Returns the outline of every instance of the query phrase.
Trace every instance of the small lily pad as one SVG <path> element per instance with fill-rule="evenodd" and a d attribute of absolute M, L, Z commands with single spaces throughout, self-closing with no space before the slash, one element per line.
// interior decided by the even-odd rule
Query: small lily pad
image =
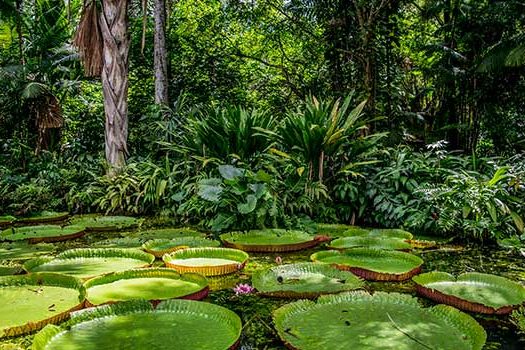
<path fill-rule="evenodd" d="M 243 269 L 249 257 L 248 254 L 240 250 L 227 248 L 191 248 L 179 250 L 172 253 L 163 255 L 163 260 L 168 267 L 173 268 L 182 273 L 187 272 L 191 272 L 200 273 L 206 276 L 214 276 L 232 273 Z"/>

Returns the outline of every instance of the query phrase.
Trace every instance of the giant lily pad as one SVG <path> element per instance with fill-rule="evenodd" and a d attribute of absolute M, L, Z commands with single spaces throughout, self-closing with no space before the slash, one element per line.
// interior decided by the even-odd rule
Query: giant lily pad
<path fill-rule="evenodd" d="M 38 224 L 47 223 L 60 222 L 66 220 L 69 216 L 69 212 L 59 212 L 43 211 L 41 212 L 35 213 L 30 216 L 22 218 L 18 218 L 16 221 L 17 223 L 26 224 Z"/>
<path fill-rule="evenodd" d="M 256 230 L 245 232 L 235 232 L 223 234 L 220 237 L 226 247 L 239 249 L 250 252 L 282 252 L 295 251 L 310 248 L 315 246 L 321 241 L 316 237 L 312 236 L 305 232 L 301 231 L 293 231 L 278 229 L 270 229 L 266 230 Z"/>
<path fill-rule="evenodd" d="M 525 288 L 520 284 L 499 276 L 472 272 L 460 274 L 457 278 L 448 273 L 442 272 L 430 272 L 413 277 L 413 281 L 417 284 L 417 291 L 424 296 L 434 300 L 440 303 L 448 304 L 464 310 L 475 312 L 490 314 L 507 314 L 520 305 L 525 301 Z"/>
<path fill-rule="evenodd" d="M 78 349 L 89 350 L 112 349 L 116 350 L 135 349 L 219 350 L 234 348 L 241 334 L 242 326 L 240 318 L 233 312 L 223 307 L 209 303 L 186 300 L 168 300 L 160 303 L 155 310 L 147 301 L 136 300 L 121 303 L 96 307 L 73 313 L 71 319 L 62 327 L 48 326 L 35 336 L 32 350 Z"/>
<path fill-rule="evenodd" d="M 86 302 L 91 306 L 120 301 L 136 299 L 143 299 L 157 302 L 161 300 L 179 298 L 197 300 L 203 299 L 208 293 L 208 282 L 204 276 L 190 273 L 182 275 L 172 269 L 162 268 L 152 268 L 148 269 L 140 269 L 130 270 L 109 274 L 91 279 L 85 283 L 87 295 Z"/>
<path fill-rule="evenodd" d="M 48 255 L 54 251 L 55 247 L 50 244 L 29 244 L 25 242 L 16 242 L 12 243 L 4 243 L 0 244 L 0 260 L 25 260 L 30 259 L 36 257 L 40 255 Z"/>
<path fill-rule="evenodd" d="M 413 247 L 402 239 L 396 238 L 370 237 L 368 236 L 352 236 L 350 237 L 342 237 L 334 240 L 330 243 L 328 247 L 332 249 L 340 250 L 361 247 L 390 250 L 409 250 Z"/>
<path fill-rule="evenodd" d="M 71 222 L 74 225 L 81 226 L 85 227 L 87 231 L 100 232 L 113 231 L 117 231 L 127 229 L 135 228 L 140 224 L 141 220 L 133 217 L 123 216 L 110 216 L 90 215 L 86 215 L 73 218 Z"/>
<path fill-rule="evenodd" d="M 43 225 L 39 226 L 35 226 L 12 228 L 1 231 L 0 236 L 1 239 L 7 241 L 17 241 L 26 240 L 30 243 L 51 242 L 58 242 L 78 238 L 83 236 L 85 232 L 85 228 L 80 226 L 69 226 L 63 227 L 56 225 Z"/>
<path fill-rule="evenodd" d="M 362 288 L 363 284 L 362 280 L 351 273 L 346 271 L 341 271 L 334 268 L 327 264 L 313 263 L 297 263 L 294 264 L 275 266 L 269 269 L 260 271 L 253 275 L 252 280 L 253 285 L 258 291 L 264 295 L 288 298 L 313 298 L 323 294 L 330 294 Z"/>
<path fill-rule="evenodd" d="M 220 246 L 220 242 L 216 240 L 212 240 L 200 237 L 186 236 L 188 237 L 181 237 L 170 240 L 164 239 L 159 239 L 151 240 L 143 244 L 142 248 L 147 252 L 159 258 L 165 254 L 173 252 L 181 249 L 193 247 L 216 247 Z"/>
<path fill-rule="evenodd" d="M 66 251 L 58 255 L 54 258 L 46 257 L 38 258 L 28 261 L 24 265 L 24 269 L 29 272 L 56 272 L 71 275 L 85 279 L 111 272 L 116 272 L 130 269 L 149 266 L 154 260 L 154 256 L 138 250 L 110 248 L 95 248 L 91 249 L 74 249 Z"/>
<path fill-rule="evenodd" d="M 449 306 L 440 305 L 429 308 L 422 308 L 414 297 L 403 294 L 378 292 L 373 295 L 362 292 L 349 292 L 336 295 L 322 296 L 316 302 L 302 300 L 288 304 L 276 310 L 274 314 L 274 321 L 279 335 L 290 348 L 302 350 L 317 350 L 321 349 L 340 350 L 356 349 L 363 350 L 426 350 L 430 349 L 451 350 L 481 350 L 486 340 L 486 334 L 483 328 L 470 316 Z"/>
<path fill-rule="evenodd" d="M 363 248 L 354 248 L 354 249 L 343 251 L 323 251 L 316 253 L 311 256 L 311 260 L 330 264 L 342 270 L 348 270 L 361 277 L 368 280 L 387 281 L 400 281 L 408 279 L 421 271 L 422 259 L 414 255 L 408 253 L 393 251 Z"/>
<path fill-rule="evenodd" d="M 173 268 L 182 273 L 187 272 L 193 272 L 200 273 L 206 276 L 211 276 L 222 275 L 232 273 L 243 269 L 249 257 L 246 253 L 240 250 L 227 248 L 207 248 L 191 248 L 179 250 L 172 253 L 167 254 L 163 256 L 163 260 L 168 267 Z"/>
<path fill-rule="evenodd" d="M 35 331 L 50 323 L 57 323 L 67 318 L 70 312 L 82 308 L 85 291 L 80 281 L 74 277 L 56 274 L 44 273 L 38 273 L 29 275 L 0 277 L 0 316 L 0 337 L 15 336 Z"/>

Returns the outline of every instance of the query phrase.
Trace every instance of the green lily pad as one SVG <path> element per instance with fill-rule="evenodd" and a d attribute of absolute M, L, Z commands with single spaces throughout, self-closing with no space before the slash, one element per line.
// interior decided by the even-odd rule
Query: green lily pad
<path fill-rule="evenodd" d="M 48 255 L 52 253 L 56 248 L 51 244 L 29 244 L 25 242 L 16 242 L 14 243 L 4 243 L 0 244 L 0 260 L 24 260 L 31 259 L 40 255 Z"/>
<path fill-rule="evenodd" d="M 107 273 L 121 271 L 135 268 L 144 267 L 151 265 L 155 259 L 153 255 L 138 250 L 110 248 L 96 248 L 88 249 L 72 249 L 59 254 L 54 258 L 38 258 L 28 261 L 24 265 L 24 269 L 29 272 L 56 272 L 74 276 L 79 278 L 86 279 Z"/>
<path fill-rule="evenodd" d="M 249 257 L 248 254 L 240 250 L 227 248 L 218 248 L 207 247 L 203 248 L 191 248 L 179 250 L 172 253 L 163 255 L 163 260 L 168 267 L 173 268 L 182 273 L 189 272 L 200 273 L 206 276 L 211 276 L 222 275 L 232 273 L 243 269 Z"/>
<path fill-rule="evenodd" d="M 392 238 L 409 239 L 413 239 L 413 234 L 407 231 L 399 229 L 375 229 L 370 231 L 369 236 L 374 237 L 387 237 Z"/>
<path fill-rule="evenodd" d="M 0 216 L 0 229 L 4 228 L 8 226 L 9 226 L 15 222 L 16 218 L 17 217 L 11 216 Z"/>
<path fill-rule="evenodd" d="M 63 227 L 56 225 L 41 225 L 39 226 L 34 226 L 22 227 L 6 229 L 0 232 L 0 239 L 7 241 L 17 241 L 26 240 L 30 243 L 53 242 L 63 241 L 82 237 L 85 233 L 85 228 L 80 226 L 67 226 Z"/>
<path fill-rule="evenodd" d="M 69 212 L 61 212 L 43 211 L 41 212 L 35 213 L 30 216 L 16 219 L 17 224 L 39 224 L 56 222 L 65 221 L 69 216 Z"/>
<path fill-rule="evenodd" d="M 394 238 L 375 237 L 363 236 L 355 236 L 351 237 L 342 237 L 331 241 L 328 247 L 332 249 L 347 249 L 359 247 L 364 247 L 369 248 L 391 250 L 409 250 L 413 247 L 408 243 L 403 240 L 404 239 Z"/>
<path fill-rule="evenodd" d="M 390 281 L 400 281 L 408 279 L 421 271 L 422 259 L 414 255 L 403 252 L 373 249 L 363 248 L 355 248 L 350 250 L 340 251 L 322 251 L 314 254 L 310 257 L 313 261 L 331 264 L 341 270 L 347 270 L 367 280 Z"/>
<path fill-rule="evenodd" d="M 234 232 L 223 234 L 220 237 L 226 247 L 238 249 L 250 252 L 282 252 L 295 251 L 310 248 L 316 246 L 319 242 L 316 238 L 303 231 L 297 231 L 277 229 L 269 229 L 265 230 L 254 230 L 246 232 Z"/>
<path fill-rule="evenodd" d="M 233 349 L 241 335 L 242 325 L 240 318 L 233 312 L 223 307 L 208 303 L 181 299 L 162 301 L 155 310 L 149 302 L 138 300 L 103 306 L 88 309 L 72 314 L 71 320 L 61 327 L 53 326 L 48 326 L 35 336 L 32 350 L 76 349 L 89 350 L 112 349 L 116 350 L 133 349 L 166 349 L 189 350 Z"/>
<path fill-rule="evenodd" d="M 140 269 L 118 272 L 94 278 L 85 283 L 86 293 L 86 302 L 91 306 L 104 304 L 109 302 L 113 302 L 140 299 L 155 301 L 178 298 L 199 300 L 207 296 L 208 292 L 208 282 L 204 276 L 197 274 L 180 274 L 173 269 L 159 268 L 150 268 L 148 269 Z"/>
<path fill-rule="evenodd" d="M 21 265 L 11 265 L 13 266 L 5 265 L 0 265 L 0 276 L 6 276 L 18 274 L 22 273 L 24 271 Z"/>
<path fill-rule="evenodd" d="M 318 224 L 317 225 L 317 232 L 318 234 L 327 235 L 331 237 L 339 237 L 345 232 L 349 230 L 355 229 L 359 229 L 357 226 L 340 224 L 332 224 L 320 223 Z"/>
<path fill-rule="evenodd" d="M 275 266 L 265 270 L 259 271 L 253 275 L 252 280 L 253 285 L 258 291 L 264 295 L 288 298 L 313 298 L 323 294 L 329 294 L 358 289 L 363 287 L 363 281 L 351 273 L 346 271 L 340 271 L 326 264 L 314 263 L 297 263 L 293 264 Z"/>
<path fill-rule="evenodd" d="M 71 220 L 71 224 L 85 227 L 87 231 L 100 232 L 111 231 L 115 231 L 135 228 L 141 224 L 141 220 L 133 217 L 123 216 L 111 216 L 89 215 L 75 217 Z"/>
<path fill-rule="evenodd" d="M 429 308 L 422 308 L 415 298 L 409 295 L 394 293 L 377 292 L 372 295 L 362 292 L 349 292 L 335 295 L 321 296 L 316 302 L 302 300 L 285 305 L 274 312 L 274 322 L 279 335 L 291 348 L 301 350 L 318 350 L 322 349 L 339 350 L 357 349 L 362 350 L 426 350 L 430 349 L 451 350 L 481 350 L 486 342 L 486 332 L 472 317 L 449 306 L 440 305 Z"/>
<path fill-rule="evenodd" d="M 521 284 L 499 276 L 472 272 L 460 274 L 457 278 L 448 273 L 442 272 L 430 272 L 413 277 L 413 281 L 417 284 L 417 288 L 418 292 L 425 296 L 438 302 L 448 304 L 464 310 L 483 313 L 494 314 L 507 314 L 525 302 L 525 289 Z"/>
<path fill-rule="evenodd" d="M 37 330 L 49 323 L 57 323 L 67 318 L 70 312 L 82 308 L 85 291 L 79 279 L 64 275 L 44 273 L 36 273 L 28 275 L 0 277 L 0 316 L 0 337 L 15 336 L 32 332 Z"/>
<path fill-rule="evenodd" d="M 141 249 L 142 243 L 140 239 L 131 237 L 124 237 L 122 238 L 113 238 L 95 242 L 90 245 L 91 247 L 106 248 L 124 248 Z"/>
<path fill-rule="evenodd" d="M 196 230 L 189 228 L 166 228 L 164 229 L 155 229 L 135 232 L 130 235 L 132 237 L 138 237 L 145 241 L 153 239 L 173 239 L 181 237 L 201 237 L 205 238 L 206 234 Z"/>
<path fill-rule="evenodd" d="M 176 251 L 180 249 L 196 247 L 216 247 L 220 246 L 220 242 L 216 240 L 212 240 L 200 237 L 186 236 L 188 237 L 181 237 L 170 240 L 166 239 L 159 239 L 151 240 L 147 242 L 142 245 L 142 249 L 158 258 L 162 257 L 165 254 L 170 253 Z"/>

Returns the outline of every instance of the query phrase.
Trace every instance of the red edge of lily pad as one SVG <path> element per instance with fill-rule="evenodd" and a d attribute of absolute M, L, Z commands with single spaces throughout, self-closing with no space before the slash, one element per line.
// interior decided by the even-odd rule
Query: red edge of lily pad
<path fill-rule="evenodd" d="M 445 294 L 437 290 L 425 287 L 421 285 L 416 283 L 416 289 L 419 294 L 425 297 L 434 301 L 452 306 L 465 311 L 473 312 L 477 313 L 490 314 L 503 315 L 511 313 L 515 309 L 520 305 L 509 306 L 505 306 L 498 308 L 491 307 L 478 303 L 465 300 L 455 296 Z"/>

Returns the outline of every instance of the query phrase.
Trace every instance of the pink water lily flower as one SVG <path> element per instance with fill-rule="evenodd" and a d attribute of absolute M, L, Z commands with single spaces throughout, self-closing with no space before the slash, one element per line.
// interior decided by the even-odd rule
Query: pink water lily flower
<path fill-rule="evenodd" d="M 248 284 L 238 284 L 233 290 L 237 296 L 243 294 L 250 294 L 254 292 L 254 288 Z"/>

